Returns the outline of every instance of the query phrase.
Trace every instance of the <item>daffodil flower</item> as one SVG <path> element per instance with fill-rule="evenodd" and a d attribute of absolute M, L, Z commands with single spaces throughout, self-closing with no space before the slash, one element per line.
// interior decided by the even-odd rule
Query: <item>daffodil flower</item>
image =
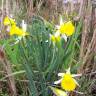
<path fill-rule="evenodd" d="M 5 17 L 3 22 L 6 27 L 7 25 L 7 31 L 8 31 L 10 36 L 16 35 L 17 36 L 15 44 L 19 42 L 21 39 L 27 35 L 30 35 L 26 32 L 27 28 L 27 25 L 24 21 L 23 19 L 22 22 L 21 27 L 23 28 L 21 28 L 17 26 L 15 20 L 7 16 Z"/>
<path fill-rule="evenodd" d="M 62 89 L 64 89 L 66 91 L 74 91 L 78 84 L 78 86 L 79 86 L 78 82 L 74 79 L 74 77 L 81 76 L 81 74 L 71 74 L 70 72 L 70 68 L 65 72 L 67 73 L 60 73 L 57 75 L 61 77 L 61 79 L 59 80 L 54 82 L 54 84 L 59 84 L 60 82 Z"/>
<path fill-rule="evenodd" d="M 61 33 L 57 32 L 56 33 L 52 35 L 53 34 L 50 34 L 50 38 L 53 43 L 55 44 L 56 42 L 60 42 L 61 39 L 60 34 Z"/>
<path fill-rule="evenodd" d="M 23 38 L 27 35 L 29 35 L 27 31 L 26 33 L 27 27 L 27 25 L 24 21 L 23 19 L 21 25 L 22 28 L 20 28 L 16 26 L 15 25 L 11 26 L 10 31 L 10 36 L 15 35 L 19 36 L 16 38 L 16 42 L 13 44 L 16 44 Z"/>
<path fill-rule="evenodd" d="M 27 35 L 28 35 L 28 33 L 24 31 L 22 31 L 24 30 L 20 28 L 15 25 L 12 25 L 10 28 L 10 33 L 9 31 L 10 36 L 15 35 L 23 37 Z"/>
<path fill-rule="evenodd" d="M 50 86 L 51 89 L 56 96 L 68 96 L 66 92 L 60 89 L 53 87 Z"/>
<path fill-rule="evenodd" d="M 3 21 L 3 24 L 6 26 L 12 25 L 16 25 L 16 24 L 15 20 L 7 16 L 6 16 Z"/>
<path fill-rule="evenodd" d="M 66 41 L 68 36 L 70 36 L 74 33 L 75 29 L 74 24 L 73 26 L 72 21 L 64 22 L 63 21 L 62 16 L 60 19 L 60 25 L 58 25 L 56 26 L 57 30 L 57 32 L 61 32 L 60 33 L 65 40 Z"/>
<path fill-rule="evenodd" d="M 4 25 L 8 27 L 7 30 L 8 32 L 9 30 L 9 34 L 10 36 L 15 35 L 23 37 L 29 34 L 26 32 L 27 28 L 27 24 L 23 21 L 25 20 L 22 20 L 22 28 L 18 28 L 20 27 L 16 26 L 16 24 L 15 20 L 7 16 L 4 18 L 3 24 L 4 22 Z"/>
<path fill-rule="evenodd" d="M 66 34 L 67 36 L 71 36 L 74 32 L 74 26 L 71 21 L 67 21 L 69 22 L 62 23 L 62 26 L 61 24 L 59 30 L 61 34 Z"/>

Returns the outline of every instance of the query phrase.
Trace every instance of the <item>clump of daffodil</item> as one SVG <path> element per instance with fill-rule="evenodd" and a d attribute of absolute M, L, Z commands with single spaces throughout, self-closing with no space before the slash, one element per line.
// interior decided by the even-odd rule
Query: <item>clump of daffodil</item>
<path fill-rule="evenodd" d="M 74 34 L 75 28 L 72 22 L 73 21 L 63 22 L 63 20 L 61 16 L 60 19 L 60 25 L 55 26 L 57 27 L 57 32 L 59 32 L 65 40 L 66 41 L 67 41 L 67 37 L 68 37 Z"/>
<path fill-rule="evenodd" d="M 66 91 L 74 91 L 78 84 L 79 87 L 79 85 L 75 79 L 74 78 L 74 77 L 79 76 L 81 76 L 81 74 L 71 74 L 70 72 L 70 68 L 65 72 L 67 73 L 60 73 L 57 75 L 62 77 L 61 78 L 60 80 L 54 82 L 54 84 L 59 84 L 60 83 L 61 84 L 61 88 L 65 90 Z"/>
<path fill-rule="evenodd" d="M 61 90 L 62 89 L 60 89 L 53 87 L 50 86 L 51 89 L 56 96 L 68 96 L 66 92 Z"/>

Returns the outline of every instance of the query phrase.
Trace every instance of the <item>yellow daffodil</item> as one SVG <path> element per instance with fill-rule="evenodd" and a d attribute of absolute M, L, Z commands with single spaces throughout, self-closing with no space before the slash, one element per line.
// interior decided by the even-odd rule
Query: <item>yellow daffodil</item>
<path fill-rule="evenodd" d="M 54 82 L 54 84 L 58 84 L 61 83 L 62 90 L 63 89 L 67 91 L 71 91 L 76 90 L 74 89 L 78 86 L 76 85 L 79 85 L 75 79 L 73 78 L 77 76 L 81 76 L 81 74 L 78 74 L 74 75 L 76 74 L 71 74 L 70 72 L 70 68 L 65 72 L 67 73 L 60 73 L 57 75 L 63 77 L 59 80 Z"/>
<path fill-rule="evenodd" d="M 57 25 L 56 28 L 57 28 L 57 32 L 59 32 L 65 40 L 66 41 L 67 41 L 67 37 L 72 35 L 74 33 L 75 29 L 74 24 L 73 26 L 72 21 L 64 22 L 63 21 L 62 16 L 60 19 L 60 25 Z"/>
<path fill-rule="evenodd" d="M 15 35 L 22 37 L 26 36 L 27 35 L 28 35 L 27 31 L 26 33 L 27 25 L 24 21 L 23 19 L 22 24 L 22 28 L 19 28 L 18 25 L 17 27 L 15 22 L 12 18 L 6 17 L 4 19 L 4 25 L 7 25 L 7 31 L 8 31 L 10 36 Z"/>
<path fill-rule="evenodd" d="M 56 40 L 55 36 L 50 34 L 50 39 L 51 37 L 52 42 L 56 42 Z"/>
<path fill-rule="evenodd" d="M 60 36 L 56 37 L 54 35 L 50 35 L 52 42 L 55 43 L 60 41 Z"/>
<path fill-rule="evenodd" d="M 7 16 L 5 17 L 3 22 L 5 26 L 12 25 L 16 25 L 16 23 L 14 19 L 10 18 Z"/>
<path fill-rule="evenodd" d="M 77 84 L 74 78 L 71 78 L 73 77 L 69 74 L 65 74 L 61 82 L 61 87 L 67 91 L 71 91 L 75 90 Z"/>
<path fill-rule="evenodd" d="M 75 28 L 73 24 L 72 25 L 72 21 L 68 21 L 70 22 L 63 23 L 61 24 L 59 30 L 61 34 L 66 34 L 67 36 L 71 36 L 74 32 Z"/>
<path fill-rule="evenodd" d="M 56 96 L 67 96 L 67 93 L 66 92 L 54 87 L 50 87 L 53 92 Z"/>
<path fill-rule="evenodd" d="M 22 25 L 21 23 L 22 27 L 23 28 L 19 28 L 16 24 L 15 20 L 11 18 L 10 18 L 7 16 L 5 17 L 3 22 L 6 27 L 7 25 L 7 31 L 8 31 L 10 36 L 17 35 L 19 37 L 16 37 L 16 42 L 13 44 L 17 44 L 21 39 L 27 35 L 30 35 L 26 32 L 27 28 L 27 24 L 23 21 L 25 20 L 22 20 Z"/>
<path fill-rule="evenodd" d="M 54 35 L 50 34 L 51 41 L 54 43 L 59 42 L 60 42 L 61 38 L 59 33 L 57 31 Z"/>
<path fill-rule="evenodd" d="M 10 36 L 15 35 L 20 36 L 24 36 L 28 35 L 28 33 L 23 31 L 23 30 L 15 25 L 12 25 L 10 28 Z"/>

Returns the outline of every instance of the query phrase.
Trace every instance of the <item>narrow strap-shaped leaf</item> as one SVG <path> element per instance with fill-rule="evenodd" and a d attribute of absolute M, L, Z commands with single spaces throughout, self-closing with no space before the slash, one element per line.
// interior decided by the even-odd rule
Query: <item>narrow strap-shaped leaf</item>
<path fill-rule="evenodd" d="M 33 79 L 34 75 L 29 63 L 28 58 L 27 59 L 25 52 L 24 54 L 24 50 L 20 45 L 20 51 L 22 55 L 23 57 L 24 55 L 24 59 L 23 59 L 25 63 L 23 63 L 24 67 L 26 71 L 27 76 L 29 80 L 29 83 L 31 95 L 29 96 L 38 96 L 38 92 L 36 88 L 35 83 Z"/>

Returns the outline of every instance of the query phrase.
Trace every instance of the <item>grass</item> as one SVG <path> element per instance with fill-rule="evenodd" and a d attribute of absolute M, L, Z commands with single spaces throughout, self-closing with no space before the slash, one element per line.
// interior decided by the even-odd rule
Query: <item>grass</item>
<path fill-rule="evenodd" d="M 27 6 L 28 7 L 26 2 L 24 1 L 21 5 L 24 3 L 26 6 L 22 6 L 22 7 L 19 11 L 23 12 L 17 16 L 15 16 L 17 21 L 18 25 L 22 19 L 24 19 L 28 20 L 28 25 L 27 32 L 29 32 L 30 36 L 27 36 L 20 41 L 19 43 L 15 44 L 14 45 L 15 37 L 11 37 L 7 36 L 5 31 L 5 34 L 7 38 L 3 38 L 0 42 L 0 46 L 2 46 L 0 49 L 0 54 L 1 66 L 3 66 L 0 70 L 4 73 L 0 74 L 1 87 L 0 96 L 11 96 L 12 94 L 22 96 L 53 96 L 53 94 L 50 89 L 49 86 L 54 86 L 53 82 L 58 79 L 57 74 L 60 72 L 64 72 L 67 68 L 71 67 L 71 72 L 74 73 L 83 73 L 82 77 L 78 78 L 79 83 L 81 87 L 76 88 L 76 92 L 71 93 L 75 96 L 80 96 L 83 92 L 84 96 L 95 96 L 95 84 L 96 80 L 93 78 L 95 78 L 95 74 L 91 75 L 90 74 L 95 71 L 95 66 L 93 58 L 94 58 L 95 52 L 92 50 L 95 50 L 95 38 L 94 38 L 96 35 L 94 29 L 93 30 L 91 34 L 90 32 L 85 34 L 83 33 L 87 31 L 90 29 L 84 21 L 85 19 L 82 20 L 82 17 L 80 20 L 74 21 L 75 29 L 75 33 L 71 36 L 69 37 L 67 42 L 66 43 L 63 39 L 58 44 L 58 42 L 54 45 L 50 39 L 49 33 L 53 34 L 55 30 L 55 27 L 54 20 L 51 22 L 46 21 L 45 18 L 48 18 L 46 17 L 34 16 L 30 19 L 27 18 L 27 16 L 30 12 L 30 9 L 28 12 L 28 8 L 24 8 Z M 15 81 L 14 85 L 16 89 L 12 91 L 12 85 L 10 84 Z M 1 59 L 2 55 L 2 51 L 5 57 Z M 88 16 L 86 9 L 84 12 L 86 11 L 86 16 Z M 10 81 L 11 76 L 14 79 Z M 75 17 L 71 17 L 72 20 Z M 92 37 L 90 34 L 94 35 Z M 16 91 L 16 94 L 13 93 Z M 86 42 L 88 43 L 86 46 Z M 10 73 L 9 69 L 11 69 Z M 1 30 L 4 31 L 5 29 Z M 22 10 L 24 9 L 26 9 L 26 10 Z M 70 15 L 69 12 L 68 15 Z M 86 72 L 89 71 L 89 73 Z M 10 82 L 8 82 L 9 79 Z M 42 4 L 41 7 L 43 6 Z M 58 21 L 57 19 L 56 22 Z"/>

